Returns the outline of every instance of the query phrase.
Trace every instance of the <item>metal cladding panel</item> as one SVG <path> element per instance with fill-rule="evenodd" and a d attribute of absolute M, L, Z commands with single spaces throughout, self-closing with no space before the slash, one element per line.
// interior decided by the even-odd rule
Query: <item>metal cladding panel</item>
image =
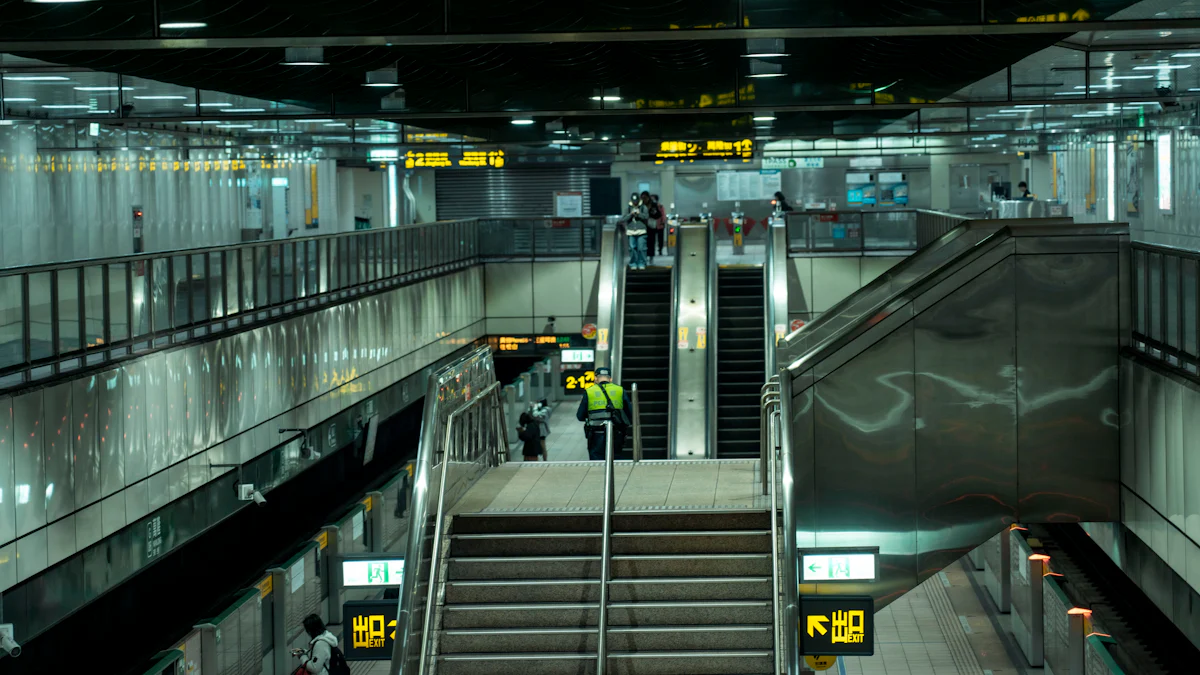
<path fill-rule="evenodd" d="M 99 383 L 99 378 L 94 375 L 81 378 L 72 382 L 72 422 L 74 466 L 74 486 L 75 508 L 80 508 L 99 500 L 101 496 L 101 460 L 98 444 L 98 423 L 97 406 Z"/>
<path fill-rule="evenodd" d="M 1133 381 L 1134 397 L 1133 405 L 1135 416 L 1134 434 L 1135 438 L 1135 473 L 1130 477 L 1123 477 L 1124 482 L 1139 494 L 1150 495 L 1150 441 L 1152 421 L 1151 407 L 1151 385 L 1152 373 L 1143 368 L 1135 368 Z"/>
<path fill-rule="evenodd" d="M 814 390 L 810 383 L 802 386 L 798 382 L 792 386 L 796 392 L 792 397 L 790 431 L 792 439 L 795 518 L 797 533 L 797 547 L 816 547 L 816 486 L 815 462 L 816 454 L 814 419 Z M 780 424 L 788 424 L 787 420 L 781 420 Z"/>
<path fill-rule="evenodd" d="M 157 354 L 145 359 L 145 369 L 144 369 L 146 392 L 146 467 L 147 475 L 162 469 L 168 464 L 168 450 L 166 438 L 167 429 L 166 422 L 167 385 L 166 381 L 167 367 L 165 354 Z"/>
<path fill-rule="evenodd" d="M 146 415 L 147 411 L 145 369 L 148 361 L 139 360 L 130 362 L 122 367 L 124 383 L 122 395 L 124 418 L 124 431 L 122 441 L 125 454 L 125 482 L 127 486 L 147 476 L 146 434 Z"/>
<path fill-rule="evenodd" d="M 1119 459 L 1117 353 L 1119 343 L 1118 266 L 1117 253 L 1020 255 L 1016 263 L 1018 398 L 1020 520 L 1035 522 L 1111 521 L 1118 517 Z"/>
<path fill-rule="evenodd" d="M 918 500 L 918 582 L 955 561 L 1015 520 L 1017 509 L 1017 463 L 1015 397 L 1016 383 L 1013 285 L 1014 279 L 1013 259 L 1009 257 L 915 318 L 917 490 Z"/>
<path fill-rule="evenodd" d="M 47 523 L 72 513 L 75 507 L 74 492 L 74 473 L 72 447 L 73 436 L 71 426 L 72 385 L 67 383 L 45 388 L 43 395 L 43 405 L 42 414 L 44 425 L 43 449 L 45 453 L 45 484 L 43 492 L 30 494 L 30 500 L 44 500 Z"/>
<path fill-rule="evenodd" d="M 106 497 L 123 488 L 125 484 L 124 458 L 124 443 L 123 439 L 125 416 L 122 394 L 124 387 L 124 378 L 120 368 L 99 375 L 97 405 L 97 443 L 96 447 L 101 466 L 101 496 Z"/>
<path fill-rule="evenodd" d="M 1184 415 L 1182 444 L 1184 467 L 1184 532 L 1195 542 L 1200 542 L 1200 453 L 1187 450 L 1200 447 L 1200 414 L 1195 413 L 1200 410 L 1200 390 L 1187 385 L 1183 390 L 1183 409 L 1189 412 Z M 1196 575 L 1188 574 L 1188 580 L 1200 591 L 1200 549 L 1194 552 Z"/>
<path fill-rule="evenodd" d="M 191 441 L 187 434 L 186 350 L 171 350 L 166 355 L 166 463 L 170 464 L 181 460 L 186 457 Z"/>
<path fill-rule="evenodd" d="M 865 592 L 874 596 L 880 608 L 916 586 L 917 571 L 915 414 L 913 384 L 914 369 L 913 326 L 908 322 L 815 385 L 814 421 L 815 425 L 815 501 L 816 545 L 820 547 L 857 546 L 868 540 L 879 543 L 879 579 L 868 587 L 845 587 L 845 593 Z"/>
<path fill-rule="evenodd" d="M 527 168 L 508 168 L 492 171 L 437 170 L 435 183 L 436 203 L 436 216 L 438 220 L 458 220 L 483 217 L 500 218 L 543 217 L 554 214 L 553 194 L 557 191 L 578 191 L 583 193 L 583 213 L 590 214 L 590 178 L 610 176 L 608 165 L 571 167 L 562 166 Z"/>
<path fill-rule="evenodd" d="M 1184 418 L 1190 413 L 1183 407 L 1184 395 L 1184 385 L 1175 380 L 1161 377 L 1157 380 L 1163 383 L 1166 390 L 1165 406 L 1166 410 L 1166 491 L 1164 501 L 1166 508 L 1161 512 L 1173 526 L 1182 531 L 1184 527 L 1184 493 L 1185 479 L 1184 456 L 1186 449 L 1183 443 L 1183 432 Z M 1200 411 L 1193 409 L 1192 414 Z"/>
<path fill-rule="evenodd" d="M 15 487 L 13 497 L 15 505 L 17 536 L 23 536 L 46 524 L 44 491 L 45 487 L 45 474 L 43 449 L 44 423 L 42 419 L 43 405 L 43 389 L 13 397 L 13 413 L 15 452 L 14 473 Z"/>
<path fill-rule="evenodd" d="M 1138 375 L 1136 371 L 1140 370 L 1132 360 L 1125 358 L 1120 361 L 1120 370 L 1119 374 L 1121 391 L 1120 408 L 1120 417 L 1121 431 L 1120 443 L 1121 465 L 1120 474 L 1121 482 L 1126 485 L 1134 485 L 1136 477 L 1136 433 L 1137 421 L 1135 415 L 1135 379 Z"/>
<path fill-rule="evenodd" d="M 0 397 L 0 495 L 8 498 L 0 498 L 0 545 L 16 539 L 16 527 L 14 465 L 14 442 L 13 405 L 11 397 Z M 0 579 L 4 579 L 4 573 L 0 571 Z M 0 583 L 0 591 L 7 586 Z M 0 563 L 0 570 L 5 566 Z"/>

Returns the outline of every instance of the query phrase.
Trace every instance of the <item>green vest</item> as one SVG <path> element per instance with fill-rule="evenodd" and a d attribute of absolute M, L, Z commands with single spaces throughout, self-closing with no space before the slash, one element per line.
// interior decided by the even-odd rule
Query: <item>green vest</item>
<path fill-rule="evenodd" d="M 610 382 L 597 384 L 585 389 L 588 401 L 588 422 L 592 424 L 602 424 L 610 420 L 611 416 L 608 410 L 608 403 L 611 399 L 612 407 L 617 410 L 623 410 L 624 406 L 623 395 L 623 388 Z M 620 415 L 618 417 L 617 422 L 621 421 Z"/>

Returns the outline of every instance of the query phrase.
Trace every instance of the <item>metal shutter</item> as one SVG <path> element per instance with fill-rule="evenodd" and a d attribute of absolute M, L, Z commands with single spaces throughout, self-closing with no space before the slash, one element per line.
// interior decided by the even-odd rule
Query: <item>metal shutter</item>
<path fill-rule="evenodd" d="M 590 165 L 592 166 L 507 168 L 495 170 L 437 170 L 435 179 L 436 191 L 436 215 L 439 220 L 450 220 L 493 217 L 498 218 L 543 217 L 553 215 L 553 193 L 557 191 L 579 191 L 583 193 L 583 213 L 590 214 L 590 200 L 589 179 L 596 177 L 606 177 L 610 175 L 609 165 Z"/>

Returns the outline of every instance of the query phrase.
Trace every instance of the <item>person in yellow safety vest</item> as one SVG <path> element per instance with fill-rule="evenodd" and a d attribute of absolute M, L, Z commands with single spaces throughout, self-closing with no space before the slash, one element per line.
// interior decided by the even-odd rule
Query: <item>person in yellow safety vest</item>
<path fill-rule="evenodd" d="M 622 447 L 628 430 L 629 424 L 625 411 L 623 387 L 612 383 L 611 370 L 605 367 L 595 369 L 596 384 L 586 388 L 577 412 L 577 419 L 584 422 L 590 460 L 604 461 L 606 453 L 606 423 L 612 420 L 614 433 L 614 456 Z"/>

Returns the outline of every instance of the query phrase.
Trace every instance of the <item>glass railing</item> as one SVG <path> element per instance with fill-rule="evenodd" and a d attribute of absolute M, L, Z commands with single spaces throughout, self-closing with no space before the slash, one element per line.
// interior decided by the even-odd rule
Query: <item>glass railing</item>
<path fill-rule="evenodd" d="M 548 260 L 599 258 L 603 219 L 498 219 L 438 222 L 383 229 L 64 262 L 0 270 L 0 389 L 246 325 L 361 294 L 441 274 L 485 260 L 529 259 Z"/>
<path fill-rule="evenodd" d="M 920 209 L 896 209 L 892 210 L 828 211 L 806 211 L 790 213 L 787 217 L 788 247 L 790 253 L 859 253 L 915 250 L 935 240 L 966 219 L 962 216 Z"/>
<path fill-rule="evenodd" d="M 1195 374 L 1200 372 L 1200 252 L 1134 242 L 1131 253 L 1132 293 L 1132 329 L 1134 346 L 1148 355 Z"/>

